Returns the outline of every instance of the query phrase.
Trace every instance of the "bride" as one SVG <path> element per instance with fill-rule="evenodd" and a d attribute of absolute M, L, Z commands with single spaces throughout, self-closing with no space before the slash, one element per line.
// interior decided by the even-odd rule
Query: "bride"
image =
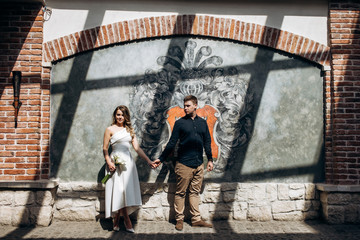
<path fill-rule="evenodd" d="M 107 165 L 106 174 L 110 173 L 111 177 L 106 181 L 105 190 L 105 218 L 113 217 L 113 227 L 114 231 L 119 231 L 119 222 L 120 216 L 124 216 L 124 224 L 127 232 L 134 232 L 129 215 L 130 214 L 138 209 L 142 204 L 138 175 L 135 163 L 130 153 L 130 145 L 132 145 L 137 154 L 146 161 L 151 168 L 155 168 L 155 166 L 140 147 L 135 136 L 130 120 L 130 113 L 128 108 L 124 105 L 120 105 L 113 111 L 113 122 L 111 126 L 107 127 L 104 134 L 103 147 L 103 152 Z M 115 165 L 115 160 L 120 159 L 121 163 L 119 165 Z M 111 144 L 112 150 L 110 156 L 108 149 Z"/>

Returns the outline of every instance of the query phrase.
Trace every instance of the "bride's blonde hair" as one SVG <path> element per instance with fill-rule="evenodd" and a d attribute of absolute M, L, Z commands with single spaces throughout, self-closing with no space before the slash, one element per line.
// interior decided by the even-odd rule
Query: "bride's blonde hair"
<path fill-rule="evenodd" d="M 128 108 L 125 105 L 121 105 L 117 107 L 116 108 L 113 113 L 113 120 L 112 125 L 116 124 L 116 114 L 119 109 L 123 114 L 124 118 L 124 126 L 126 129 L 130 134 L 133 139 L 135 135 L 134 130 L 131 124 L 130 117 L 130 112 Z"/>

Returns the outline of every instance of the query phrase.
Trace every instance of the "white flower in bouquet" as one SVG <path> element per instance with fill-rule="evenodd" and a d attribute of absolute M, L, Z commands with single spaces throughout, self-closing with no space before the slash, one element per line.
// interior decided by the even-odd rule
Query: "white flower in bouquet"
<path fill-rule="evenodd" d="M 115 166 L 119 166 L 122 171 L 125 171 L 126 169 L 126 157 L 122 156 L 119 154 L 113 154 L 111 157 L 112 161 L 114 162 Z M 116 171 L 116 170 L 115 171 L 108 173 L 101 181 L 104 185 L 108 180 L 108 179 L 112 177 L 112 176 Z"/>
<path fill-rule="evenodd" d="M 120 155 L 121 154 L 115 154 L 113 155 L 112 156 L 112 160 L 113 160 L 115 165 L 120 167 L 122 171 L 125 171 L 126 169 L 126 159 L 125 157 Z"/>

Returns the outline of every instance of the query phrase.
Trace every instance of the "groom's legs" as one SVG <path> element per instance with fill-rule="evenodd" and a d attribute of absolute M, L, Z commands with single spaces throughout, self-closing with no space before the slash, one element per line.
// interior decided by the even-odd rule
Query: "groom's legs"
<path fill-rule="evenodd" d="M 190 180 L 189 193 L 189 198 L 190 212 L 192 216 L 192 220 L 191 218 L 192 223 L 200 221 L 201 219 L 200 210 L 199 212 L 200 193 L 203 179 L 204 169 L 203 164 L 201 164 L 201 165 L 194 169 L 193 170 L 193 176 L 191 182 Z"/>
<path fill-rule="evenodd" d="M 184 219 L 184 213 L 185 199 L 186 191 L 192 178 L 192 171 L 193 169 L 182 164 L 178 162 L 176 162 L 175 170 L 176 178 L 176 188 L 174 205 L 175 213 L 175 217 L 176 221 L 183 221 Z"/>

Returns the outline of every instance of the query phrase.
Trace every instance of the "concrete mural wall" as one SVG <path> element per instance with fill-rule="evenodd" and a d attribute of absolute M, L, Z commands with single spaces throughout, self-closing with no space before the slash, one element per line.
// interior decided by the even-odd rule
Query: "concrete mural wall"
<path fill-rule="evenodd" d="M 128 105 L 132 114 L 132 121 L 142 146 L 153 160 L 158 156 L 169 138 L 174 121 L 182 115 L 182 100 L 185 95 L 192 94 L 197 96 L 199 100 L 198 114 L 207 120 L 212 136 L 213 155 L 216 159 L 214 171 L 205 175 L 206 181 L 217 182 L 231 181 L 250 182 L 318 182 L 323 180 L 323 164 L 320 160 L 323 146 L 323 83 L 319 68 L 307 62 L 264 48 L 221 40 L 190 37 L 176 37 L 164 39 L 154 39 L 113 46 L 95 51 L 88 52 L 56 63 L 52 68 L 51 105 L 51 124 L 52 131 L 50 152 L 53 176 L 58 177 L 63 181 L 97 181 L 104 175 L 104 160 L 102 154 L 102 141 L 105 128 L 110 125 L 112 112 L 116 106 L 123 104 Z M 150 170 L 141 159 L 137 159 L 138 170 L 142 182 L 174 181 L 172 160 L 155 170 Z"/>

